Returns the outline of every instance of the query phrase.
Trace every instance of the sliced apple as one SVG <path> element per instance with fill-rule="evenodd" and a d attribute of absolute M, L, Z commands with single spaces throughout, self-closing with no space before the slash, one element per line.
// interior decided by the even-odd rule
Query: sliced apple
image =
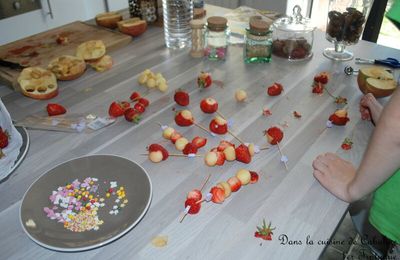
<path fill-rule="evenodd" d="M 95 20 L 97 25 L 113 29 L 117 27 L 117 23 L 122 20 L 122 15 L 117 12 L 104 12 L 106 13 L 101 13 L 97 15 L 96 14 Z"/>
<path fill-rule="evenodd" d="M 133 19 L 129 19 L 118 22 L 118 28 L 122 33 L 127 34 L 133 36 L 138 36 L 145 32 L 147 28 L 147 24 L 146 21 L 142 20 L 141 20 L 138 18 L 131 18 Z"/>
<path fill-rule="evenodd" d="M 360 69 L 357 79 L 358 84 L 360 89 L 364 94 L 368 93 L 372 93 L 376 97 L 383 97 L 391 95 L 395 89 L 396 85 L 394 79 L 393 74 L 381 67 L 374 66 L 372 67 L 364 68 Z"/>

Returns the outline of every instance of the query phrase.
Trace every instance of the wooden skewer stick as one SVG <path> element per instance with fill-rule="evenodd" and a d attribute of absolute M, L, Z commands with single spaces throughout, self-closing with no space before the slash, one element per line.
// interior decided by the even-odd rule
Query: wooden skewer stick
<path fill-rule="evenodd" d="M 189 213 L 184 213 L 180 219 L 179 221 L 181 224 L 184 219 L 188 214 Z M 187 210 L 188 212 L 190 210 L 190 206 L 187 206 L 185 209 L 186 212 L 186 208 L 189 207 Z"/>
<path fill-rule="evenodd" d="M 169 154 L 169 156 L 174 157 L 189 157 L 188 155 L 182 154 Z M 201 154 L 195 154 L 194 157 L 202 157 L 205 155 Z M 139 155 L 148 156 L 148 152 L 147 154 L 142 153 L 144 154 L 141 154 Z"/>
<path fill-rule="evenodd" d="M 265 150 L 269 149 L 269 146 L 264 146 L 266 147 L 259 148 L 259 150 Z"/>
<path fill-rule="evenodd" d="M 212 135 L 213 134 L 209 131 L 211 130 L 209 130 L 203 126 L 195 122 L 193 122 L 194 125 L 200 128 L 208 133 Z"/>
<path fill-rule="evenodd" d="M 211 176 L 211 175 L 210 173 L 202 185 L 200 189 L 200 191 L 202 191 L 209 180 Z M 188 216 L 188 212 L 184 214 L 181 218 L 179 222 L 182 223 L 182 222 L 186 216 L 187 214 Z M 205 199 L 202 200 L 198 201 L 197 200 L 196 204 L 203 202 Z M 189 208 L 187 211 L 188 211 L 191 209 Z"/>
<path fill-rule="evenodd" d="M 228 133 L 231 135 L 241 143 L 244 144 L 243 140 L 240 139 L 237 135 L 233 133 L 228 129 Z"/>
<path fill-rule="evenodd" d="M 216 112 L 217 114 L 218 115 L 224 119 L 226 120 L 226 117 L 221 113 L 217 110 Z"/>
<path fill-rule="evenodd" d="M 164 126 L 159 122 L 157 122 L 155 123 L 161 127 Z"/>
<path fill-rule="evenodd" d="M 282 158 L 284 156 L 281 150 L 279 143 L 277 143 L 278 149 L 281 156 Z M 284 163 L 286 170 L 290 170 L 288 168 L 287 162 L 285 160 Z"/>
<path fill-rule="evenodd" d="M 202 191 L 209 180 L 211 176 L 211 175 L 210 173 L 202 185 L 200 189 L 200 191 Z"/>

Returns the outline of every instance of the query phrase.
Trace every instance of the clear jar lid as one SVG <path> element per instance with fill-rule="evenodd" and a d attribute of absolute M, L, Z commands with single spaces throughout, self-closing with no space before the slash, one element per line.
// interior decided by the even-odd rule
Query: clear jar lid
<path fill-rule="evenodd" d="M 301 15 L 301 8 L 299 5 L 295 5 L 293 9 L 293 16 L 286 17 L 280 18 L 275 21 L 273 25 L 274 29 L 291 32 L 309 32 L 314 31 L 316 27 L 312 25 L 310 19 Z"/>

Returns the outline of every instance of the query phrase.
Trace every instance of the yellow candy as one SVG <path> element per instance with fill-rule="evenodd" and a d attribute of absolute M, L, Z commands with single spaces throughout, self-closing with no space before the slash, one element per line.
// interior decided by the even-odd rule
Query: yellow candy
<path fill-rule="evenodd" d="M 93 195 L 89 195 L 89 199 L 93 199 Z"/>
<path fill-rule="evenodd" d="M 106 197 L 110 197 L 110 193 L 106 193 Z"/>

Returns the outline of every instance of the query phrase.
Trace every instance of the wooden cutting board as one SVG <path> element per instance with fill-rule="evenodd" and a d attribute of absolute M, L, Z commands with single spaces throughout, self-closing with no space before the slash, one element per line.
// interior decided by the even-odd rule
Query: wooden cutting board
<path fill-rule="evenodd" d="M 77 46 L 83 42 L 91 40 L 102 40 L 106 46 L 107 53 L 113 50 L 124 46 L 131 42 L 132 38 L 127 35 L 94 25 L 88 24 L 78 21 L 72 23 L 44 32 L 13 42 L 0 47 L 0 59 L 19 64 L 25 67 L 34 66 L 40 66 L 46 68 L 50 61 L 55 58 L 62 55 L 75 55 Z M 0 66 L 0 82 L 12 87 L 16 90 L 20 90 L 17 81 L 20 70 L 13 69 L 6 67 Z M 62 45 L 57 43 L 57 39 L 60 35 L 68 38 L 68 44 Z"/>

